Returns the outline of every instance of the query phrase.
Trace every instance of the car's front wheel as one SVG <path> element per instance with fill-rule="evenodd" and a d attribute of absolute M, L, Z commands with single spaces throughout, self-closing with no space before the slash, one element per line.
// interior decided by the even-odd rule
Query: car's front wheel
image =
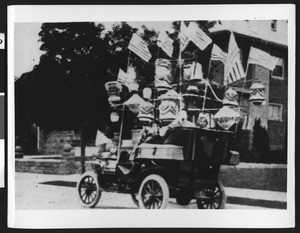
<path fill-rule="evenodd" d="M 77 184 L 77 189 L 79 200 L 82 206 L 92 208 L 96 206 L 99 201 L 101 196 L 101 192 L 97 177 L 97 176 L 98 175 L 93 172 L 87 172 L 83 174 L 82 174 L 80 179 L 78 183 Z"/>
<path fill-rule="evenodd" d="M 138 197 L 139 207 L 143 209 L 162 209 L 167 207 L 169 200 L 169 189 L 167 183 L 164 178 L 158 175 L 154 174 L 150 175 L 148 175 L 142 182 L 139 191 Z"/>

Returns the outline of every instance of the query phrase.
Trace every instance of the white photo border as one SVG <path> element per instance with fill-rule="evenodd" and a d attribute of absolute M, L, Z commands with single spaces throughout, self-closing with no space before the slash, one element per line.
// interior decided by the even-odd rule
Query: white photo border
<path fill-rule="evenodd" d="M 61 5 L 37 6 L 39 5 L 8 6 L 8 93 L 8 155 L 10 155 L 8 159 L 8 227 L 21 228 L 96 228 L 103 227 L 110 228 L 133 227 L 176 227 L 193 228 L 198 227 L 213 228 L 226 228 L 230 227 L 247 228 L 282 228 L 295 226 L 295 150 L 295 60 L 295 6 L 290 4 L 262 4 L 258 5 L 135 5 Z M 243 20 L 241 19 L 256 20 L 279 19 L 288 20 L 288 58 L 289 62 L 288 73 L 288 143 L 288 188 L 287 197 L 288 201 L 286 210 L 220 210 L 216 211 L 204 210 L 160 210 L 156 211 L 132 210 L 105 210 L 101 209 L 81 210 L 30 210 L 15 210 L 15 204 L 14 171 L 15 167 L 14 154 L 15 143 L 14 138 L 14 43 L 14 23 L 21 22 L 41 22 L 118 21 L 161 21 L 184 20 Z"/>

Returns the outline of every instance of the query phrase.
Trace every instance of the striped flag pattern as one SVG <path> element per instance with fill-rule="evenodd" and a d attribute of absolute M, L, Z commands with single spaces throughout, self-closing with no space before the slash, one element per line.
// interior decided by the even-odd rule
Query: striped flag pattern
<path fill-rule="evenodd" d="M 231 33 L 230 37 L 227 60 L 225 64 L 224 86 L 225 85 L 227 85 L 233 82 L 245 77 L 245 73 L 243 67 L 241 63 L 240 51 L 238 47 L 235 39 L 233 33 Z"/>
<path fill-rule="evenodd" d="M 206 34 L 203 30 L 201 30 L 195 22 L 190 22 L 188 29 L 190 33 L 190 39 L 200 50 L 204 50 L 211 42 L 212 44 L 212 39 L 208 36 Z"/>
<path fill-rule="evenodd" d="M 172 57 L 173 51 L 173 40 L 164 32 L 160 32 L 157 40 L 157 45 L 170 57 Z"/>
<path fill-rule="evenodd" d="M 213 46 L 211 54 L 211 60 L 216 60 L 220 61 L 224 64 L 226 64 L 228 54 L 221 50 L 222 49 L 215 44 L 213 44 Z"/>
<path fill-rule="evenodd" d="M 248 60 L 248 63 L 253 64 L 257 64 L 263 66 L 268 69 L 272 71 L 276 66 L 278 64 L 279 58 L 272 56 L 266 52 L 263 51 L 259 49 L 252 47 L 251 47 Z"/>
<path fill-rule="evenodd" d="M 186 47 L 189 42 L 189 40 L 190 34 L 189 29 L 185 24 L 184 22 L 181 22 L 181 24 L 179 36 L 181 48 L 181 51 L 183 51 Z"/>
<path fill-rule="evenodd" d="M 145 41 L 139 36 L 135 33 L 134 33 L 131 40 L 130 41 L 128 48 L 130 50 L 133 52 L 145 61 L 148 62 L 151 58 L 152 57 L 151 53 L 150 53 Z"/>

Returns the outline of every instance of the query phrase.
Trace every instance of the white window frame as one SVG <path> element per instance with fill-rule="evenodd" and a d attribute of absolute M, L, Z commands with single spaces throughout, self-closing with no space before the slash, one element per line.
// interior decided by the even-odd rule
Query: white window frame
<path fill-rule="evenodd" d="M 284 75 L 285 69 L 284 71 L 285 66 L 284 68 L 284 63 L 283 58 L 279 58 L 278 60 L 278 64 L 277 65 L 282 67 L 282 76 L 277 76 L 273 75 L 273 71 L 271 71 L 271 77 L 275 79 L 282 80 L 284 80 Z"/>
<path fill-rule="evenodd" d="M 273 121 L 283 121 L 283 105 L 281 104 L 273 103 L 269 103 L 268 110 L 268 120 Z M 279 107 L 279 119 L 276 119 L 270 118 L 269 114 L 270 110 L 271 105 L 272 106 L 275 107 Z"/>

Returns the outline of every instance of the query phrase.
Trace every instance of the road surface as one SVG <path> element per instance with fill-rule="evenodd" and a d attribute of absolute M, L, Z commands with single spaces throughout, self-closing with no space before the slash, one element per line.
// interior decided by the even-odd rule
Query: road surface
<path fill-rule="evenodd" d="M 17 210 L 46 210 L 69 209 L 80 209 L 82 208 L 78 200 L 76 189 L 74 187 L 80 176 L 79 174 L 62 176 L 54 175 L 50 175 L 26 173 L 16 173 L 15 200 L 15 206 Z M 228 197 L 228 200 L 243 200 L 227 203 L 226 202 L 225 209 L 259 209 L 278 208 L 282 209 L 286 204 L 286 193 L 282 192 L 273 192 L 258 190 L 241 189 L 225 187 L 225 191 Z M 133 202 L 130 195 L 126 194 L 103 192 L 100 200 L 96 207 L 97 208 L 110 209 L 137 209 L 137 206 Z M 185 206 L 181 206 L 177 204 L 175 199 L 170 199 L 170 202 L 168 206 L 169 209 L 198 209 L 194 199 L 190 204 Z M 269 204 L 267 206 L 255 204 L 255 199 L 262 200 Z M 271 203 L 275 203 L 273 207 Z"/>

